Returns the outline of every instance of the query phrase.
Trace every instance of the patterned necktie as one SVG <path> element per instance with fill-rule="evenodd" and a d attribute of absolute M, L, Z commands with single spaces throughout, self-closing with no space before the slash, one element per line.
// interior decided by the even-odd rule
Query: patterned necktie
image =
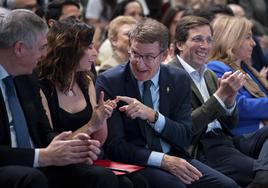
<path fill-rule="evenodd" d="M 16 134 L 17 143 L 19 148 L 31 148 L 30 139 L 30 138 L 26 122 L 21 106 L 17 97 L 15 88 L 13 80 L 11 76 L 9 76 L 5 78 L 4 77 L 3 81 L 6 87 L 6 93 L 10 110 L 11 111 L 12 119 L 12 123 L 14 127 Z"/>
<path fill-rule="evenodd" d="M 159 137 L 156 134 L 156 133 L 151 127 L 148 123 L 145 123 L 144 127 L 144 131 L 147 143 L 150 149 L 154 150 L 152 151 L 157 151 L 161 152 L 162 151 L 162 147 L 161 146 Z M 153 109 L 154 109 L 152 99 L 150 88 L 151 84 L 152 86 L 152 81 L 150 80 L 143 82 L 144 91 L 143 89 L 143 103 L 147 106 Z"/>

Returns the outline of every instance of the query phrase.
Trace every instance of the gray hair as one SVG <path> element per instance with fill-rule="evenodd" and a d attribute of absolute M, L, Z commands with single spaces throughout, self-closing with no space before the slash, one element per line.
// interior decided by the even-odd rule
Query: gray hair
<path fill-rule="evenodd" d="M 13 10 L 8 14 L 1 19 L 0 32 L 0 48 L 7 48 L 11 46 L 17 42 L 18 41 L 22 41 L 26 43 L 27 47 L 31 48 L 39 35 L 42 34 L 46 34 L 48 30 L 48 28 L 45 22 L 40 17 L 36 15 L 31 11 L 23 9 L 15 9 L 17 10 Z"/>
<path fill-rule="evenodd" d="M 2 7 L 0 7 L 0 19 L 2 19 L 10 13 L 10 10 Z"/>

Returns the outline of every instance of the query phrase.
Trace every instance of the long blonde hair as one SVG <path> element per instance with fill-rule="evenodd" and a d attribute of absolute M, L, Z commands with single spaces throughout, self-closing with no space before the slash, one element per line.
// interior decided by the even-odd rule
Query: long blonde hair
<path fill-rule="evenodd" d="M 218 60 L 228 64 L 232 63 L 237 60 L 234 54 L 233 51 L 241 46 L 244 39 L 247 34 L 251 31 L 252 27 L 252 23 L 246 18 L 241 17 L 225 16 L 219 16 L 219 17 L 215 19 L 212 25 L 213 29 L 214 29 L 213 42 L 213 47 L 210 54 L 209 59 L 210 60 Z"/>

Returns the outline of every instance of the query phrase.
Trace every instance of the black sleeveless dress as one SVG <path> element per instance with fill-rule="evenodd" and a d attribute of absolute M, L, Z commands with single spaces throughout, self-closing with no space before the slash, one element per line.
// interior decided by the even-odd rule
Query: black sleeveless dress
<path fill-rule="evenodd" d="M 90 98 L 88 94 L 88 88 L 84 86 L 81 82 L 78 81 L 78 84 L 83 94 L 86 101 L 86 106 L 82 111 L 74 113 L 71 113 L 66 111 L 59 106 L 59 103 L 57 94 L 55 86 L 50 81 L 46 79 L 41 79 L 43 80 L 39 80 L 39 84 L 47 99 L 48 104 L 50 112 L 54 130 L 60 133 L 64 131 L 74 131 L 81 127 L 87 123 L 88 123 L 92 115 L 92 107 L 90 102 Z"/>

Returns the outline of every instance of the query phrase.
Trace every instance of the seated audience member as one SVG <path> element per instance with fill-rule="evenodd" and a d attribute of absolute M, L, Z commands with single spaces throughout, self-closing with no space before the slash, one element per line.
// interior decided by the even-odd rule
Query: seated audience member
<path fill-rule="evenodd" d="M 141 3 L 137 0 L 123 0 L 115 6 L 115 9 L 111 18 L 110 21 L 111 22 L 119 16 L 129 16 L 134 18 L 137 22 L 143 19 L 143 9 Z M 103 43 L 101 43 L 98 56 L 99 64 L 101 64 L 105 61 L 109 59 L 110 58 L 114 55 L 113 51 L 113 47 L 114 47 L 109 39 L 109 35 L 108 33 L 108 38 L 103 41 Z M 106 29 L 110 30 L 109 29 L 108 26 Z"/>
<path fill-rule="evenodd" d="M 58 20 L 60 20 L 65 19 L 70 17 L 74 17 L 77 19 L 78 19 L 82 20 L 81 15 L 81 8 L 78 0 L 54 0 L 48 4 L 46 9 L 45 16 L 48 26 L 50 27 Z M 93 79 L 94 83 L 95 82 L 96 76 L 97 74 L 94 63 L 93 65 L 92 63 L 91 70 L 91 75 Z"/>
<path fill-rule="evenodd" d="M 135 20 L 139 21 L 143 19 L 144 15 L 143 7 L 142 6 L 139 0 L 124 0 L 120 2 L 115 6 L 115 9 L 112 16 L 111 20 L 115 19 L 117 17 L 122 15 L 129 16 L 133 17 Z"/>
<path fill-rule="evenodd" d="M 217 18 L 213 24 L 214 32 L 213 40 L 214 44 L 209 60 L 208 68 L 212 70 L 220 77 L 226 72 L 239 70 L 246 74 L 246 82 L 242 88 L 238 92 L 236 100 L 239 110 L 239 121 L 237 127 L 231 132 L 236 135 L 239 135 L 252 132 L 257 130 L 264 125 L 268 125 L 268 107 L 267 109 L 268 101 L 267 95 L 268 93 L 268 84 L 266 79 L 259 74 L 256 70 L 252 68 L 250 61 L 252 50 L 255 45 L 255 43 L 253 39 L 251 30 L 252 26 L 251 22 L 245 18 L 231 17 L 226 16 Z"/>
<path fill-rule="evenodd" d="M 186 7 L 182 6 L 179 6 L 175 7 L 171 7 L 166 11 L 161 20 L 161 21 L 169 30 L 169 43 L 168 54 L 167 58 L 164 63 L 168 63 L 175 55 L 174 50 L 175 50 L 174 46 L 175 30 L 177 22 L 182 18 L 184 14 L 187 9 Z"/>
<path fill-rule="evenodd" d="M 106 71 L 97 78 L 96 85 L 97 94 L 104 90 L 106 98 L 119 100 L 118 105 L 116 109 L 108 120 L 108 138 L 104 146 L 105 152 L 112 160 L 141 165 L 146 166 L 141 172 L 147 179 L 151 185 L 151 187 L 158 188 L 166 186 L 172 188 L 201 187 L 229 187 L 238 187 L 233 180 L 190 157 L 186 151 L 190 143 L 191 137 L 191 100 L 190 79 L 185 71 L 174 68 L 166 65 L 162 65 L 162 61 L 166 58 L 168 45 L 168 30 L 164 25 L 157 21 L 152 19 L 145 19 L 137 24 L 134 29 L 130 32 L 130 58 L 127 64 L 120 65 L 112 69 Z"/>
<path fill-rule="evenodd" d="M 70 17 L 74 17 L 78 19 L 81 19 L 81 14 L 79 1 L 77 0 L 53 0 L 52 2 L 48 3 L 48 4 L 45 11 L 45 18 L 49 27 L 51 27 L 55 21 Z"/>
<path fill-rule="evenodd" d="M 84 23 L 72 18 L 68 18 L 59 21 L 53 24 L 53 25 L 48 33 L 48 49 L 47 54 L 39 63 L 37 69 L 39 73 L 42 101 L 51 123 L 54 130 L 58 132 L 69 131 L 74 131 L 87 124 L 89 135 L 103 144 L 106 138 L 107 134 L 106 119 L 109 118 L 113 110 L 113 106 L 117 106 L 115 102 L 109 100 L 105 102 L 100 99 L 100 103 L 96 104 L 95 88 L 89 74 L 91 66 L 95 61 L 97 53 L 92 43 L 92 39 L 94 34 L 94 28 Z"/>
<path fill-rule="evenodd" d="M 27 9 L 33 11 L 34 11 L 37 6 L 37 0 L 6 0 L 6 4 L 7 8 L 12 9 L 10 10 L 17 9 Z"/>
<path fill-rule="evenodd" d="M 111 57 L 104 60 L 101 64 L 99 69 L 99 73 L 104 71 L 115 66 L 126 62 L 128 59 L 129 53 L 128 55 L 129 39 L 128 34 L 131 29 L 133 28 L 136 23 L 135 19 L 129 16 L 120 16 L 111 21 L 109 25 L 108 32 L 108 40 L 110 41 L 112 48 L 112 55 Z"/>
<path fill-rule="evenodd" d="M 265 77 L 267 77 L 268 79 L 267 71 L 268 61 L 265 57 L 265 53 L 263 50 L 263 41 L 265 38 L 265 32 L 263 26 L 256 20 L 252 18 L 250 18 L 250 20 L 252 23 L 252 29 L 253 39 L 256 44 L 253 48 L 252 54 L 251 56 L 252 66 L 258 71 L 262 74 L 263 73 Z M 241 17 L 245 17 L 245 12 L 241 5 L 235 4 L 228 4 L 228 5 L 232 10 L 233 11 L 235 16 Z"/>
<path fill-rule="evenodd" d="M 0 187 L 68 187 L 118 187 L 117 178 L 108 170 L 97 167 L 92 169 L 87 167 L 96 159 L 100 151 L 100 145 L 99 141 L 91 139 L 87 134 L 80 133 L 69 139 L 71 132 L 64 132 L 55 137 L 55 133 L 51 129 L 40 100 L 38 87 L 30 75 L 40 57 L 45 53 L 47 42 L 46 36 L 48 29 L 46 23 L 31 11 L 18 9 L 10 12 L 8 15 L 1 19 L 0 30 L 0 54 L 1 58 L 0 67 L 0 127 L 1 131 L 0 148 L 0 165 Z M 75 184 L 73 179 L 75 176 Z"/>
<path fill-rule="evenodd" d="M 175 40 L 177 56 L 169 63 L 176 67 L 182 68 L 187 71 L 192 80 L 192 107 L 193 137 L 191 150 L 194 156 L 201 161 L 235 180 L 239 185 L 244 187 L 250 184 L 250 188 L 262 186 L 267 187 L 268 183 L 265 177 L 268 175 L 267 157 L 268 153 L 268 127 L 253 134 L 242 137 L 232 137 L 229 131 L 236 126 L 238 115 L 238 110 L 236 106 L 235 99 L 238 91 L 243 85 L 245 81 L 245 75 L 240 71 L 231 72 L 225 73 L 219 81 L 216 75 L 206 67 L 208 55 L 212 48 L 212 35 L 213 31 L 208 20 L 201 17 L 189 16 L 184 18 L 177 24 Z"/>
<path fill-rule="evenodd" d="M 38 63 L 38 68 L 40 80 L 39 81 L 41 88 L 41 93 L 43 105 L 47 113 L 54 130 L 58 132 L 69 131 L 80 131 L 82 126 L 92 139 L 100 141 L 101 145 L 105 142 L 107 135 L 106 119 L 109 118 L 113 110 L 116 106 L 116 101 L 106 100 L 108 101 L 103 101 L 103 94 L 100 98 L 98 104 L 96 104 L 96 97 L 94 83 L 90 77 L 89 72 L 97 57 L 97 52 L 92 43 L 94 32 L 94 28 L 73 18 L 67 18 L 59 21 L 53 24 L 53 25 L 48 33 L 48 54 Z M 136 174 L 130 174 L 129 178 L 133 179 L 133 184 L 137 187 L 145 187 L 146 183 L 140 175 Z M 120 187 L 128 188 L 133 186 L 129 179 L 123 176 L 120 176 Z M 92 169 L 92 166 L 87 167 Z"/>

